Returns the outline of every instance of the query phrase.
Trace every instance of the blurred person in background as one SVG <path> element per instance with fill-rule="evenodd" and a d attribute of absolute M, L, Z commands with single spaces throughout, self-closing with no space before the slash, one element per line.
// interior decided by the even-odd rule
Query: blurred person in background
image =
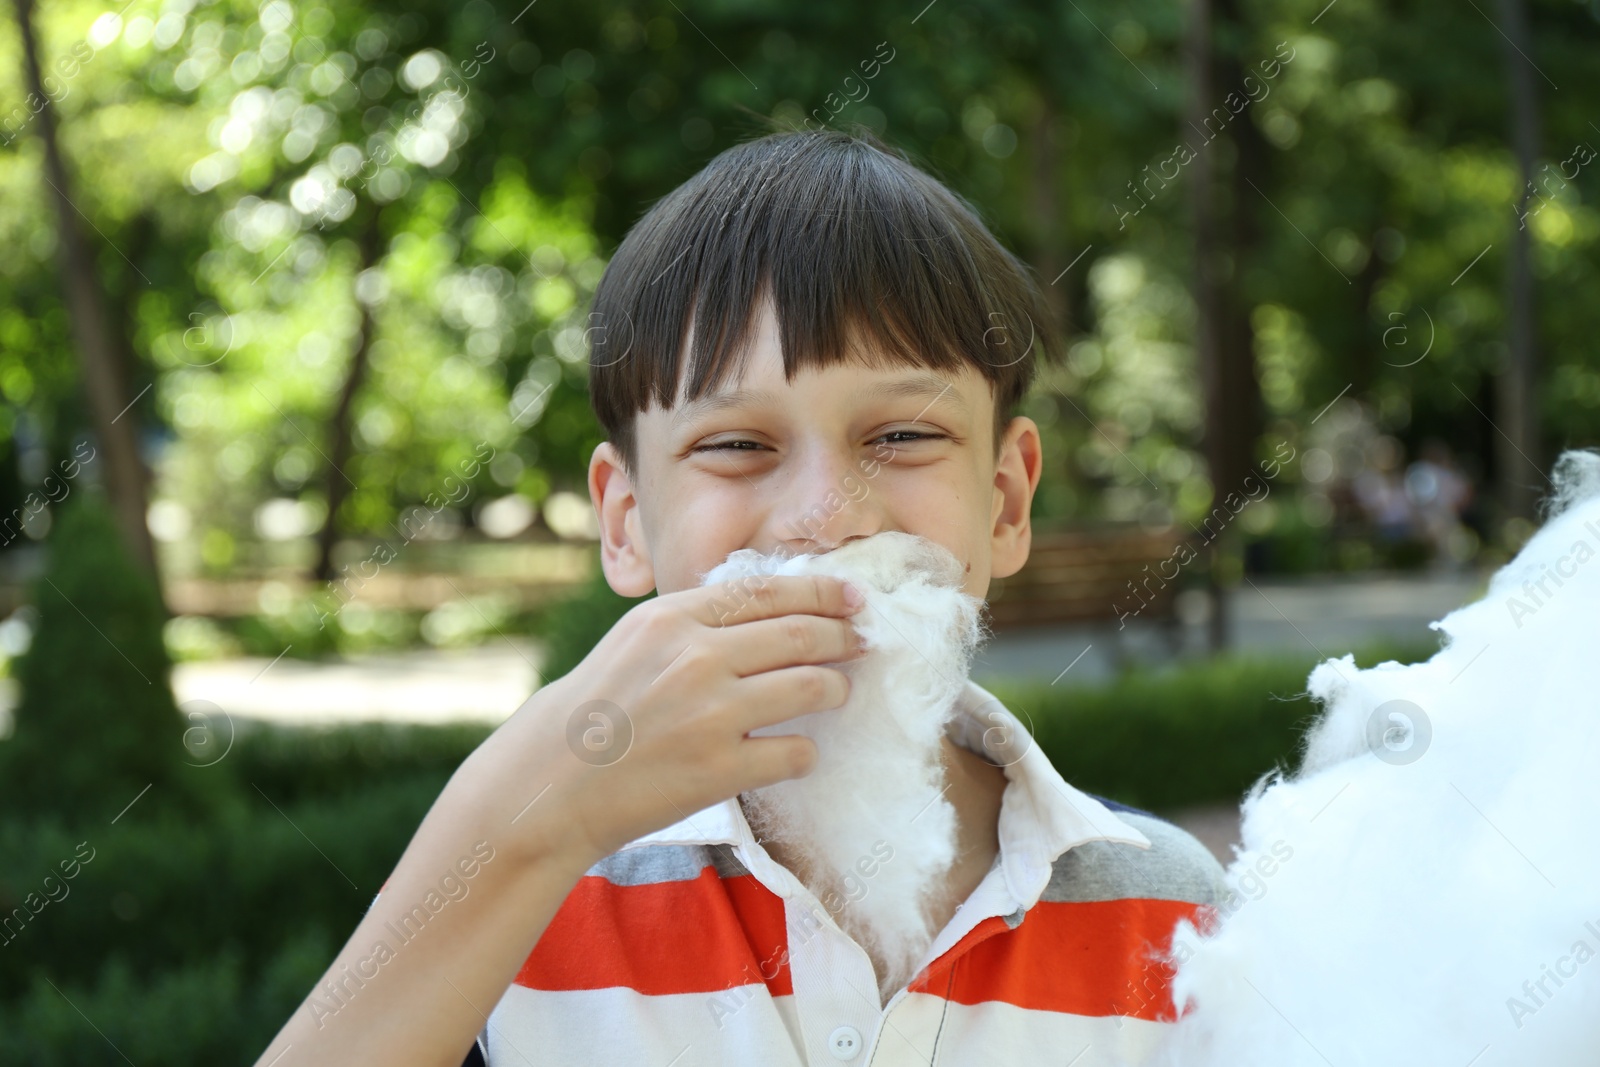
<path fill-rule="evenodd" d="M 1403 456 L 1402 445 L 1392 437 L 1384 436 L 1375 439 L 1367 449 L 1368 467 L 1355 476 L 1353 487 L 1356 500 L 1373 529 L 1380 547 L 1387 547 L 1415 538 L 1419 531 L 1419 518 L 1400 473 Z"/>
<path fill-rule="evenodd" d="M 1404 487 L 1422 534 L 1431 546 L 1435 559 L 1450 567 L 1459 567 L 1469 553 L 1463 551 L 1475 538 L 1463 524 L 1462 517 L 1476 495 L 1472 481 L 1458 466 L 1448 445 L 1431 437 L 1422 444 L 1419 457 L 1406 471 Z"/>

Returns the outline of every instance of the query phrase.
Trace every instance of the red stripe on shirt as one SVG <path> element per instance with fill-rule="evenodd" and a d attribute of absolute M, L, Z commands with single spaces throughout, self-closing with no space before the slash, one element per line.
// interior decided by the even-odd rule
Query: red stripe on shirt
<path fill-rule="evenodd" d="M 696 879 L 621 887 L 600 876 L 584 876 L 572 890 L 517 975 L 515 983 L 535 990 L 570 990 L 626 987 L 648 995 L 716 992 L 764 981 L 772 997 L 793 994 L 786 949 L 786 924 L 783 900 L 748 875 L 722 879 L 707 865 Z"/>
<path fill-rule="evenodd" d="M 1176 1019 L 1170 988 L 1173 969 L 1149 956 L 1168 951 L 1179 919 L 1189 918 L 1199 924 L 1208 920 L 1211 909 L 1188 903 L 1154 899 L 1129 898 L 1101 902 L 1069 903 L 1041 902 L 1028 911 L 1020 926 L 1006 934 L 1003 919 L 985 919 L 911 987 L 965 1004 L 999 1001 L 1024 1008 L 1093 1016 L 1125 1015 L 1156 1022 Z"/>

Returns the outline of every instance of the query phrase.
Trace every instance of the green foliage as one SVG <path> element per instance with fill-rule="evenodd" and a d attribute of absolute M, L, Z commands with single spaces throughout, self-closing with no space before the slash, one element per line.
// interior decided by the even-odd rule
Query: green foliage
<path fill-rule="evenodd" d="M 1130 672 L 1108 686 L 1074 688 L 993 686 L 992 691 L 1030 728 L 1038 744 L 1067 781 L 1081 789 L 1144 808 L 1166 811 L 1209 802 L 1237 802 L 1256 779 L 1274 767 L 1293 767 L 1305 732 L 1318 710 L 1303 688 L 1314 661 L 1308 658 L 1224 658 L 1162 670 Z M 1377 647 L 1357 653 L 1357 662 L 1367 666 L 1387 658 L 1409 663 L 1430 656 L 1436 648 Z"/>
<path fill-rule="evenodd" d="M 1270 533 L 1250 539 L 1244 546 L 1246 566 L 1251 573 L 1283 576 L 1325 574 L 1331 572 L 1369 572 L 1375 568 L 1396 571 L 1419 571 L 1429 562 L 1431 546 L 1414 538 L 1375 542 L 1361 536 L 1331 532 L 1325 527 L 1310 526 L 1300 516 L 1298 509 L 1291 508 L 1279 513 Z"/>
<path fill-rule="evenodd" d="M 364 763 L 360 742 L 345 746 L 348 762 L 339 768 L 320 761 L 315 739 L 308 746 L 309 773 L 301 775 L 286 767 L 257 781 L 250 778 L 247 740 L 214 771 L 243 756 L 228 800 L 201 820 L 136 807 L 113 827 L 101 819 L 69 829 L 58 822 L 26 823 L 9 816 L 0 823 L 7 864 L 0 878 L 0 906 L 17 908 L 69 859 L 81 843 L 94 855 L 66 885 L 68 896 L 44 905 L 0 951 L 0 1003 L 21 996 L 36 974 L 47 973 L 59 984 L 90 982 L 109 956 L 122 955 L 141 978 L 200 964 L 224 951 L 234 953 L 247 974 L 260 973 L 285 943 L 312 936 L 327 946 L 341 945 L 372 900 L 442 787 L 468 750 L 451 731 L 444 731 L 424 756 L 393 772 Z"/>
<path fill-rule="evenodd" d="M 21 696 L 13 738 L 1 747 L 3 804 L 10 811 L 112 816 L 149 786 L 166 802 L 189 787 L 180 774 L 183 753 L 182 726 L 168 686 L 169 665 L 161 634 L 165 616 L 151 578 L 131 561 L 103 498 L 93 491 L 79 491 L 64 506 L 48 544 L 49 560 L 33 596 L 41 618 L 31 646 L 18 667 Z"/>
<path fill-rule="evenodd" d="M 643 598 L 632 599 L 619 596 L 610 588 L 597 562 L 585 583 L 572 595 L 549 608 L 538 628 L 538 635 L 546 643 L 547 657 L 540 671 L 547 682 L 562 677 L 579 664 L 595 645 L 633 606 L 655 596 L 654 592 Z"/>
<path fill-rule="evenodd" d="M 598 431 L 587 410 L 582 362 L 587 304 L 605 257 L 640 214 L 722 148 L 772 126 L 860 123 L 881 133 L 962 193 L 1038 271 L 1069 320 L 1073 354 L 1028 403 L 1047 440 L 1040 518 L 1193 518 L 1214 492 L 1198 447 L 1189 194 L 1197 165 L 1163 168 L 1186 131 L 1185 5 L 1024 5 L 1010 0 L 895 14 L 847 3 L 707 8 L 688 23 L 616 1 L 509 11 L 485 3 L 221 2 L 171 9 L 143 0 L 117 15 L 74 0 L 39 6 L 40 45 L 64 92 L 55 101 L 80 209 L 105 241 L 98 265 L 136 358 L 133 388 L 156 386 L 131 414 L 169 431 L 158 495 L 189 510 L 183 566 L 219 575 L 271 565 L 255 523 L 268 500 L 295 501 L 317 522 L 330 475 L 353 483 L 339 516 L 347 533 L 379 535 L 441 487 L 478 444 L 499 452 L 449 517 L 470 527 L 480 503 L 513 491 L 535 503 L 578 484 Z M 1269 418 L 1267 437 L 1297 444 L 1324 403 L 1347 388 L 1410 446 L 1437 435 L 1484 467 L 1493 461 L 1491 380 L 1501 362 L 1508 246 L 1518 177 L 1507 149 L 1502 41 L 1490 22 L 1453 19 L 1432 9 L 1274 1 L 1218 18 L 1217 50 L 1245 68 L 1292 53 L 1232 124 L 1258 138 L 1243 222 L 1256 236 L 1236 266 Z M 1594 303 L 1564 298 L 1595 283 L 1600 166 L 1576 163 L 1597 111 L 1588 69 L 1597 28 L 1589 8 L 1533 1 L 1528 55 L 1561 91 L 1542 95 L 1539 209 L 1531 220 L 1548 443 L 1583 444 L 1600 409 L 1600 359 L 1586 342 L 1600 324 Z M 34 435 L 57 452 L 78 426 L 65 319 L 51 262 L 56 249 L 31 112 L 21 103 L 0 120 L 0 269 L 0 449 Z M 365 309 L 375 324 L 371 371 L 353 406 L 354 456 L 337 475 L 327 469 L 327 427 Z M 0 99 L 25 101 L 14 33 L 0 34 Z M 1225 143 L 1208 149 L 1220 184 L 1236 184 L 1242 162 Z M 0 498 L 27 490 L 0 474 Z M 863 62 L 894 53 L 863 80 Z"/>
<path fill-rule="evenodd" d="M 300 659 L 321 659 L 335 654 L 339 649 L 339 639 L 342 633 L 339 616 L 331 612 L 325 621 L 319 622 L 318 613 L 310 602 L 301 602 L 290 611 L 246 616 L 228 621 L 218 627 L 239 641 L 240 650 L 246 654 L 274 658 L 288 648 L 288 655 Z"/>
<path fill-rule="evenodd" d="M 38 908 L 48 875 L 54 897 L 0 948 L 0 1063 L 58 1064 L 104 1062 L 106 1042 L 63 998 L 64 993 L 124 1052 L 142 1065 L 249 1062 L 313 985 L 364 912 L 444 784 L 487 732 L 482 727 L 369 727 L 321 731 L 243 730 L 211 772 L 227 792 L 205 818 L 183 817 L 141 804 L 113 825 L 99 818 L 77 826 L 0 815 L 0 907 L 8 915 L 32 893 Z M 90 857 L 70 879 L 61 880 L 60 862 L 76 855 Z"/>
<path fill-rule="evenodd" d="M 92 979 L 53 988 L 40 976 L 21 999 L 0 1006 L 0 1061 L 42 1067 L 67 1067 L 107 1061 L 109 1043 L 132 1062 L 144 1065 L 247 1063 L 265 1046 L 323 972 L 334 954 L 322 932 L 290 939 L 259 969 L 246 971 L 235 951 L 224 949 L 216 955 L 149 976 L 140 975 L 123 957 L 111 957 Z"/>
<path fill-rule="evenodd" d="M 443 783 L 491 731 L 484 725 L 414 726 L 369 724 L 359 726 L 319 729 L 256 728 L 243 735 L 227 764 L 240 781 L 252 783 L 280 804 L 357 795 L 398 777 Z"/>

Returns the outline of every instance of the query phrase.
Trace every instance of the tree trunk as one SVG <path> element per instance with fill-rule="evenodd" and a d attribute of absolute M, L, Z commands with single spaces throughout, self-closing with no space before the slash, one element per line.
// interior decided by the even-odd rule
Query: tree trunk
<path fill-rule="evenodd" d="M 1370 318 L 1373 299 L 1385 275 L 1383 260 L 1377 251 L 1379 227 L 1375 227 L 1367 245 L 1370 250 L 1367 260 L 1356 277 L 1354 287 L 1354 315 L 1357 328 L 1350 332 L 1351 342 L 1347 364 L 1353 394 L 1363 396 L 1370 392 L 1376 380 L 1376 360 L 1381 359 L 1392 366 L 1405 363 L 1413 358 L 1411 346 L 1398 347 L 1393 353 L 1381 346 L 1375 348 L 1371 342 Z"/>
<path fill-rule="evenodd" d="M 146 518 L 149 477 L 138 453 L 137 419 L 120 365 L 119 346 L 112 333 L 105 294 L 101 287 L 92 254 L 83 235 L 59 145 L 55 114 L 45 90 L 32 18 L 33 0 L 15 0 L 27 84 L 33 100 L 44 103 L 37 114 L 38 132 L 44 148 L 44 176 L 52 188 L 57 217 L 63 295 L 79 357 L 88 411 L 103 463 L 105 487 L 121 533 L 132 558 L 156 577 L 156 557 Z"/>
<path fill-rule="evenodd" d="M 1263 426 L 1260 386 L 1255 370 L 1253 325 L 1241 278 L 1260 241 L 1256 221 L 1258 190 L 1266 182 L 1266 145 L 1247 110 L 1239 112 L 1211 138 L 1206 119 L 1214 114 L 1216 86 L 1240 85 L 1245 75 L 1238 56 L 1217 45 L 1214 22 L 1233 30 L 1243 30 L 1235 0 L 1193 0 L 1187 47 L 1190 88 L 1189 132 L 1204 139 L 1195 157 L 1190 192 L 1195 238 L 1196 351 L 1205 407 L 1204 450 L 1212 484 L 1214 505 L 1233 493 L 1243 494 L 1255 461 L 1255 451 Z M 1220 548 L 1226 530 L 1213 534 L 1209 552 L 1208 586 L 1211 602 L 1209 643 L 1214 652 L 1227 647 L 1229 626 L 1227 596 L 1218 572 L 1225 555 Z M 1226 187 L 1217 179 L 1217 156 L 1211 140 L 1230 142 L 1236 150 Z M 1223 39 L 1238 39 L 1243 33 L 1224 33 Z"/>
<path fill-rule="evenodd" d="M 111 326 L 110 334 L 118 354 L 120 373 L 134 395 L 139 395 L 136 386 L 143 375 L 139 358 L 132 341 L 138 330 L 137 307 L 138 290 L 143 281 L 128 264 L 144 262 L 158 239 L 156 219 L 150 211 L 144 211 L 128 220 L 124 228 L 121 250 L 128 262 L 103 287 L 107 319 Z M 107 260 L 114 269 L 119 267 L 117 260 Z"/>
<path fill-rule="evenodd" d="M 1540 139 L 1540 121 L 1530 60 L 1525 58 L 1531 48 L 1524 0 L 1499 0 L 1507 76 L 1511 98 L 1510 135 L 1523 183 L 1518 201 L 1518 227 L 1512 230 L 1508 274 L 1508 357 L 1496 380 L 1496 416 L 1501 433 L 1496 435 L 1496 462 L 1499 497 L 1508 517 L 1534 518 L 1538 482 L 1545 472 L 1536 384 L 1538 372 L 1533 279 L 1531 271 L 1531 232 L 1521 220 L 1526 217 L 1530 184 Z"/>
<path fill-rule="evenodd" d="M 353 486 L 346 469 L 353 454 L 352 419 L 353 404 L 369 369 L 371 347 L 376 326 L 371 307 L 358 299 L 361 310 L 359 332 L 336 407 L 330 419 L 328 449 L 330 464 L 326 477 L 327 512 L 317 539 L 318 554 L 314 574 L 319 581 L 332 581 L 335 576 L 334 554 L 339 534 L 338 515 Z M 360 241 L 361 260 L 358 275 L 376 264 L 380 247 L 377 211 L 373 210 L 361 234 Z"/>
<path fill-rule="evenodd" d="M 1033 150 L 1031 176 L 1031 203 L 1034 226 L 1035 249 L 1033 257 L 1046 302 L 1065 341 L 1070 327 L 1072 280 L 1061 275 L 1068 262 L 1063 255 L 1066 239 L 1062 223 L 1062 181 L 1058 130 L 1059 116 L 1053 97 L 1053 90 L 1045 85 L 1040 110 L 1030 142 Z"/>
<path fill-rule="evenodd" d="M 1260 229 L 1257 222 L 1262 190 L 1269 186 L 1267 145 L 1247 106 L 1228 126 L 1228 137 L 1236 149 L 1229 187 L 1229 238 L 1227 254 L 1231 267 L 1220 287 L 1223 315 L 1219 367 L 1222 441 L 1218 448 L 1226 478 L 1218 490 L 1246 492 L 1244 483 L 1255 467 L 1257 445 L 1264 428 L 1262 398 L 1254 361 L 1254 328 L 1243 276 L 1259 250 Z M 1219 52 L 1216 58 L 1219 86 L 1241 86 L 1247 73 L 1236 52 Z M 1234 31 L 1226 36 L 1236 41 L 1244 38 L 1245 22 L 1238 10 L 1238 0 L 1217 0 L 1217 19 Z"/>
<path fill-rule="evenodd" d="M 1205 410 L 1203 444 L 1215 500 L 1224 494 L 1228 474 L 1225 444 L 1229 430 L 1225 422 L 1226 400 L 1224 395 L 1221 280 L 1219 269 L 1218 227 L 1215 206 L 1215 165 L 1211 146 L 1202 142 L 1193 161 L 1188 190 L 1193 221 L 1194 247 L 1195 352 Z M 1191 0 L 1186 59 L 1190 86 L 1190 126 L 1203 132 L 1213 81 L 1211 69 L 1211 0 Z M 1214 652 L 1226 646 L 1228 627 L 1226 597 L 1220 581 L 1218 552 L 1214 543 L 1207 549 L 1207 591 L 1210 602 L 1209 644 Z"/>

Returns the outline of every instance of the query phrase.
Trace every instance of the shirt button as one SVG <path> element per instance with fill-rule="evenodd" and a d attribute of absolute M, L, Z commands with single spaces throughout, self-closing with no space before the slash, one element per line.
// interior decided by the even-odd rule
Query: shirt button
<path fill-rule="evenodd" d="M 834 1057 L 842 1061 L 852 1060 L 859 1055 L 862 1045 L 862 1038 L 860 1032 L 851 1026 L 840 1026 L 831 1033 L 828 1040 L 829 1050 Z"/>

